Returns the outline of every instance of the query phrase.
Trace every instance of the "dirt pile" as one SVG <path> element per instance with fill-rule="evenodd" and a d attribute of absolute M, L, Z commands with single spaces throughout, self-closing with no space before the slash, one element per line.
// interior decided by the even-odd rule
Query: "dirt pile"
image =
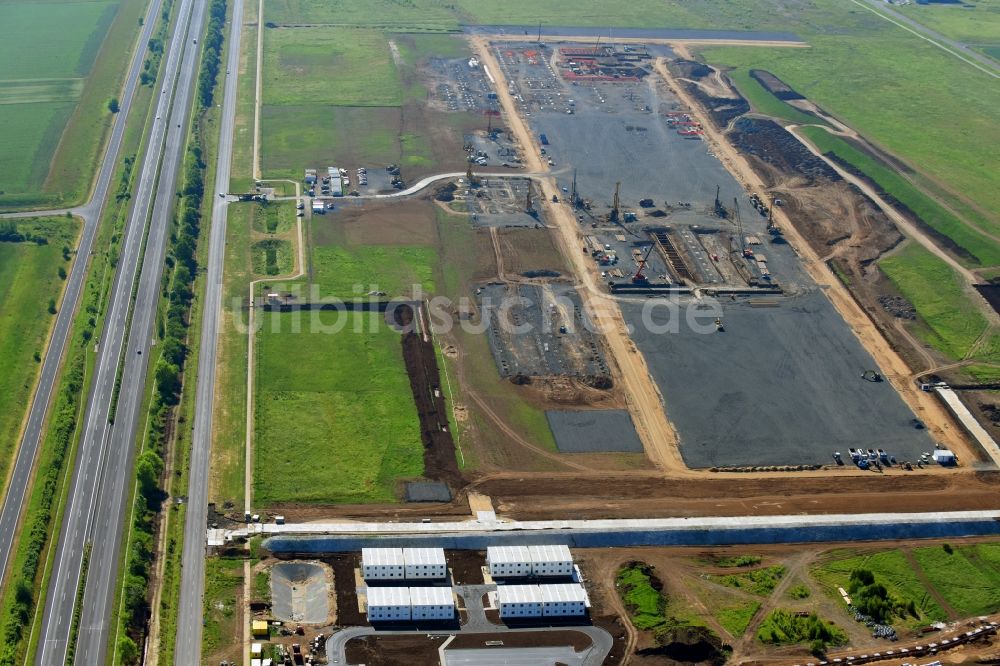
<path fill-rule="evenodd" d="M 916 320 L 916 312 L 914 307 L 906 298 L 899 296 L 883 295 L 878 298 L 878 302 L 886 312 L 899 319 L 912 320 Z"/>
<path fill-rule="evenodd" d="M 677 627 L 658 633 L 657 638 L 658 646 L 637 650 L 636 655 L 640 658 L 639 663 L 648 664 L 703 664 L 707 666 L 721 666 L 726 662 L 727 656 L 720 638 L 704 627 Z"/>
<path fill-rule="evenodd" d="M 426 320 L 417 327 L 413 326 L 414 311 L 410 306 L 405 304 L 395 308 L 394 315 L 396 324 L 407 331 L 402 337 L 403 356 L 420 422 L 422 439 L 424 446 L 424 476 L 448 484 L 453 490 L 462 487 L 465 482 L 458 469 L 453 440 L 433 342 L 423 337 L 422 332 L 429 329 Z"/>
<path fill-rule="evenodd" d="M 748 74 L 756 80 L 767 90 L 777 98 L 785 101 L 792 100 L 805 99 L 805 97 L 797 92 L 775 75 L 765 70 L 757 69 L 751 69 Z"/>
<path fill-rule="evenodd" d="M 753 156 L 783 171 L 799 174 L 809 179 L 810 183 L 821 178 L 831 181 L 841 180 L 840 176 L 825 162 L 811 153 L 793 136 L 774 121 L 754 118 L 740 118 L 734 124 L 729 136 L 738 149 L 745 154 Z"/>
<path fill-rule="evenodd" d="M 705 64 L 691 60 L 679 59 L 672 62 L 672 67 L 679 77 L 699 79 L 711 74 L 713 70 Z"/>
<path fill-rule="evenodd" d="M 708 113 L 714 123 L 721 128 L 726 128 L 732 120 L 750 111 L 750 106 L 746 99 L 734 93 L 734 97 L 716 97 L 709 94 L 700 86 L 692 82 L 682 80 L 678 82 L 685 87 L 688 93 L 695 97 L 701 105 Z M 689 76 L 683 72 L 691 68 L 690 60 L 672 61 L 668 66 L 674 75 L 683 79 Z M 709 74 L 713 70 L 702 65 L 707 71 L 702 76 Z"/>

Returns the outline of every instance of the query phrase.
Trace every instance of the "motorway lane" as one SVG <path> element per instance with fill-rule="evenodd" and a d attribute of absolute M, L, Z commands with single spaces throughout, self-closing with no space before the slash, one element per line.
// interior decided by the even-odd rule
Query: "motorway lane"
<path fill-rule="evenodd" d="M 120 110 L 116 116 L 91 198 L 85 205 L 70 211 L 83 218 L 84 223 L 75 259 L 69 273 L 63 296 L 43 362 L 40 374 L 0 515 L 0 583 L 5 579 L 10 556 L 48 410 L 89 266 L 89 258 L 105 204 L 105 200 L 118 160 L 123 137 L 146 52 L 146 45 L 157 22 L 163 0 L 154 0 L 148 9 L 121 95 Z M 41 214 L 35 211 L 10 217 L 27 217 Z"/>
<path fill-rule="evenodd" d="M 208 2 L 197 0 L 195 5 L 171 112 L 165 118 L 167 133 L 150 225 L 125 356 L 120 395 L 111 432 L 107 468 L 101 480 L 98 508 L 90 537 L 93 545 L 92 561 L 102 563 L 98 568 L 91 567 L 86 580 L 76 661 L 81 664 L 103 664 L 106 660 L 109 624 L 122 552 L 122 536 L 127 530 L 125 521 L 130 513 L 129 495 L 134 484 L 133 465 L 141 432 L 138 426 L 144 421 L 142 409 L 154 327 L 161 289 L 161 278 L 176 198 L 175 193 L 181 186 L 179 177 L 185 154 L 188 122 L 197 83 L 200 48 L 192 43 L 191 36 L 202 34 Z"/>
<path fill-rule="evenodd" d="M 179 664 L 198 664 L 201 658 L 201 643 L 207 514 L 209 459 L 211 444 L 218 331 L 221 314 L 222 285 L 226 232 L 227 200 L 217 195 L 229 190 L 233 143 L 241 32 L 243 17 L 243 0 L 234 0 L 229 32 L 225 86 L 223 99 L 215 185 L 208 193 L 214 200 L 210 236 L 204 311 L 198 368 L 187 508 L 184 530 L 181 586 L 174 660 Z"/>
<path fill-rule="evenodd" d="M 80 648 L 101 643 L 98 654 L 106 648 L 108 613 L 99 616 L 88 610 L 87 602 L 93 600 L 93 585 L 110 579 L 113 588 L 120 537 L 123 478 L 113 479 L 110 475 L 126 476 L 132 456 L 135 415 L 142 394 L 146 357 L 135 353 L 136 349 L 148 350 L 150 337 L 148 330 L 156 303 L 166 227 L 174 197 L 173 177 L 183 148 L 185 118 L 190 104 L 190 89 L 197 60 L 192 35 L 200 34 L 205 2 L 182 0 L 167 56 L 153 126 L 127 226 L 97 360 L 93 385 L 87 406 L 70 496 L 61 529 L 54 573 L 46 600 L 38 663 L 53 666 L 64 664 L 86 542 L 94 542 L 80 633 Z M 133 332 L 146 325 L 143 342 L 137 346 L 130 336 L 115 425 L 109 422 L 113 388 L 122 352 L 132 293 L 142 257 L 143 239 L 151 208 L 154 214 L 132 326 Z M 86 654 L 77 649 L 77 664 L 100 664 L 92 647 Z M 149 300 L 147 271 L 155 269 L 153 300 Z M 153 194 L 160 173 L 155 209 Z"/>

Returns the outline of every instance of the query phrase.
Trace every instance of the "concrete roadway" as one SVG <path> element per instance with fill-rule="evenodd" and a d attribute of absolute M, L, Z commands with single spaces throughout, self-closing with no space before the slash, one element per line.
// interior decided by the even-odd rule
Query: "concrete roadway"
<path fill-rule="evenodd" d="M 222 107 L 215 187 L 207 193 L 214 200 L 208 255 L 206 287 L 198 368 L 187 508 L 184 531 L 181 586 L 175 649 L 175 661 L 180 664 L 198 664 L 201 658 L 201 636 L 204 616 L 203 607 L 208 490 L 218 332 L 221 316 L 222 284 L 226 234 L 227 201 L 216 194 L 229 189 L 233 142 L 240 45 L 243 17 L 243 0 L 234 0 L 226 60 L 227 73 Z"/>
<path fill-rule="evenodd" d="M 62 300 L 42 366 L 0 515 L 0 582 L 4 581 L 28 486 L 59 371 L 89 266 L 89 259 L 111 181 L 118 161 L 123 137 L 146 52 L 146 46 L 161 10 L 162 0 L 154 0 L 148 9 L 121 95 L 120 109 L 114 120 L 110 137 L 90 200 L 83 206 L 68 210 L 85 221 L 75 259 L 68 275 Z M 8 214 L 3 217 L 26 217 L 49 214 L 65 214 L 66 210 Z"/>
<path fill-rule="evenodd" d="M 108 645 L 109 615 L 118 571 L 122 531 L 135 452 L 135 433 L 145 388 L 145 379 L 168 230 L 175 198 L 177 175 L 184 153 L 188 115 L 193 95 L 199 48 L 193 44 L 204 24 L 206 3 L 196 0 L 182 0 L 159 85 L 163 91 L 157 100 L 156 115 L 134 197 L 97 359 L 93 385 L 86 410 L 70 495 L 62 523 L 54 573 L 48 591 L 43 618 L 38 665 L 61 666 L 65 663 L 85 547 L 92 547 L 85 587 L 75 662 L 82 664 L 104 664 Z M 111 413 L 115 379 L 120 363 L 124 363 L 116 412 Z M 139 280 L 127 343 L 125 339 L 136 276 Z M 151 221 L 143 253 L 146 219 Z"/>

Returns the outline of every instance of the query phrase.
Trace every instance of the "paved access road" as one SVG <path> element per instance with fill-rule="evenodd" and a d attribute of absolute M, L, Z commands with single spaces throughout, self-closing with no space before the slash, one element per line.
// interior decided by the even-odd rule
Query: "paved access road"
<path fill-rule="evenodd" d="M 47 666 L 64 666 L 86 546 L 92 547 L 83 596 L 75 664 L 104 664 L 109 640 L 110 613 L 121 554 L 122 529 L 126 513 L 136 447 L 135 434 L 145 388 L 145 380 L 168 231 L 176 196 L 178 170 L 183 158 L 187 121 L 195 87 L 199 48 L 194 44 L 204 25 L 206 3 L 199 0 L 182 0 L 162 71 L 161 92 L 129 218 L 94 372 L 94 379 L 86 410 L 70 494 L 62 524 L 54 571 L 44 609 L 38 663 Z M 114 413 L 112 406 L 116 375 L 122 366 L 121 387 Z M 144 246 L 147 219 L 150 225 Z"/>
<path fill-rule="evenodd" d="M 82 207 L 66 210 L 29 212 L 4 215 L 4 217 L 27 217 L 70 212 L 83 219 L 83 227 L 74 262 L 67 277 L 66 285 L 42 367 L 0 516 L 0 582 L 5 579 L 9 560 L 48 411 L 88 269 L 90 256 L 112 177 L 119 159 L 122 140 L 137 86 L 146 52 L 146 46 L 161 10 L 162 0 L 154 0 L 148 9 L 121 95 L 120 109 L 114 120 L 110 137 L 90 200 Z"/>
<path fill-rule="evenodd" d="M 201 635 L 202 631 L 208 489 L 218 330 L 221 313 L 222 283 L 226 233 L 226 218 L 228 202 L 217 194 L 229 190 L 232 154 L 238 65 L 243 16 L 243 0 L 234 0 L 226 61 L 228 75 L 225 82 L 215 185 L 208 193 L 214 199 L 209 246 L 206 287 L 198 368 L 187 508 L 182 556 L 182 575 L 174 660 L 179 664 L 198 664 L 201 659 Z"/>

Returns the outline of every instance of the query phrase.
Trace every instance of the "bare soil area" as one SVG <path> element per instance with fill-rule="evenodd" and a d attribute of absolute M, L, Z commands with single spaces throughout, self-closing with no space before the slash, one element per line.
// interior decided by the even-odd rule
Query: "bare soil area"
<path fill-rule="evenodd" d="M 423 634 L 418 635 L 370 636 L 353 639 L 347 642 L 345 652 L 349 664 L 364 664 L 368 666 L 410 666 L 414 664 L 435 664 L 439 662 L 438 649 L 448 638 L 439 635 L 430 637 Z"/>
<path fill-rule="evenodd" d="M 369 204 L 355 211 L 342 209 L 337 218 L 343 218 L 342 225 L 346 240 L 352 245 L 434 245 L 438 240 L 434 206 L 429 201 L 416 199 L 403 204 Z"/>

